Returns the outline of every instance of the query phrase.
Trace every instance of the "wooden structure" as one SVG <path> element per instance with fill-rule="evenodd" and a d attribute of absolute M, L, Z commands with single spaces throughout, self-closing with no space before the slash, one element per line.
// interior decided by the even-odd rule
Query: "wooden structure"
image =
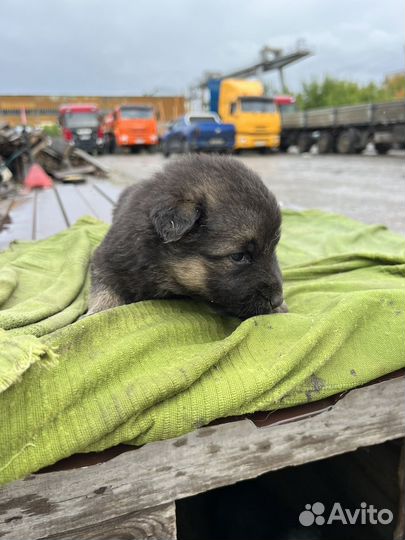
<path fill-rule="evenodd" d="M 176 539 L 175 501 L 208 490 L 258 476 L 269 471 L 317 460 L 405 436 L 405 376 L 403 370 L 374 383 L 322 401 L 277 412 L 263 413 L 216 422 L 179 438 L 147 444 L 139 449 L 123 445 L 98 454 L 84 454 L 71 457 L 43 471 L 0 488 L 0 537 L 4 540 L 73 539 L 77 540 L 104 539 Z M 36 192 L 3 205 L 3 214 L 9 214 L 8 224 L 0 235 L 0 244 L 3 249 L 12 239 L 40 239 L 63 230 L 82 215 L 89 214 L 109 222 L 113 204 L 121 191 L 118 187 L 100 179 L 78 185 L 56 185 L 53 189 Z M 398 522 L 396 539 L 404 538 L 404 521 Z M 404 519 L 404 501 L 402 497 L 400 519 Z"/>

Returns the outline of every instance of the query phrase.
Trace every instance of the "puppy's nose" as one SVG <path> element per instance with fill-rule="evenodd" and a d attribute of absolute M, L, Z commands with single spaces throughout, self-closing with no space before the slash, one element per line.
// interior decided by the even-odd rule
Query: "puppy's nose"
<path fill-rule="evenodd" d="M 266 300 L 270 302 L 272 309 L 276 309 L 277 307 L 281 306 L 284 300 L 282 290 L 266 285 L 261 287 L 260 293 Z"/>
<path fill-rule="evenodd" d="M 283 295 L 281 292 L 274 292 L 276 293 L 272 293 L 270 297 L 270 303 L 273 309 L 275 309 L 282 305 L 284 300 Z"/>

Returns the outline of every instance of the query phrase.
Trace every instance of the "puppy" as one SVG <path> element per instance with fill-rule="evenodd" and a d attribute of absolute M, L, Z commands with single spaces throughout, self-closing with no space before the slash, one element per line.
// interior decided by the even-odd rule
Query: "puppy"
<path fill-rule="evenodd" d="M 95 252 L 91 265 L 92 283 L 89 305 L 89 314 L 124 304 L 150 299 L 185 296 L 208 301 L 230 314 L 242 318 L 287 310 L 283 301 L 282 278 L 275 250 L 280 237 L 281 215 L 276 199 L 254 172 L 235 159 L 221 156 L 188 155 L 169 164 L 149 181 L 129 187 L 121 194 L 114 212 L 112 225 L 104 240 Z"/>

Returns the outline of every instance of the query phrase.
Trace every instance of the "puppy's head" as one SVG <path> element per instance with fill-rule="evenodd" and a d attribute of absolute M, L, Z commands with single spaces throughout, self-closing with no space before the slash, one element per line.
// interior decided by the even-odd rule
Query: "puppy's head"
<path fill-rule="evenodd" d="M 168 165 L 157 177 L 161 189 L 149 215 L 160 242 L 159 248 L 164 265 L 164 271 L 170 278 L 173 294 L 181 294 L 204 299 L 212 302 L 229 313 L 243 318 L 275 311 L 283 302 L 282 279 L 275 251 L 280 237 L 281 217 L 279 207 L 274 196 L 255 173 L 235 159 L 215 156 L 188 156 Z"/>

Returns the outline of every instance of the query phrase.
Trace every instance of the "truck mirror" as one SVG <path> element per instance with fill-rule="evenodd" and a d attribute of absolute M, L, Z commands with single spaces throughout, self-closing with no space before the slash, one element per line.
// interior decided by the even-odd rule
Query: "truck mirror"
<path fill-rule="evenodd" d="M 231 115 L 235 114 L 236 110 L 236 102 L 234 102 L 230 104 L 230 113 Z"/>

